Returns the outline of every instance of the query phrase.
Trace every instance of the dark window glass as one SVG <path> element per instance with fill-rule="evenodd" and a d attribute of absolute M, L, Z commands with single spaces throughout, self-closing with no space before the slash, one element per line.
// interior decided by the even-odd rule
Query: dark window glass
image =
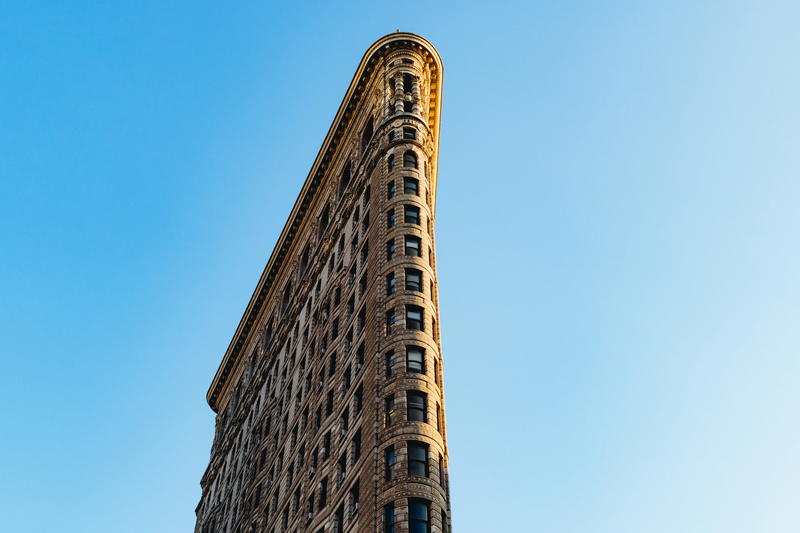
<path fill-rule="evenodd" d="M 394 169 L 395 163 L 395 156 L 392 154 L 390 154 L 387 159 L 387 163 L 388 171 L 392 171 Z"/>
<path fill-rule="evenodd" d="M 323 234 L 329 223 L 329 207 L 326 206 L 319 218 L 319 222 L 318 231 L 320 236 Z"/>
<path fill-rule="evenodd" d="M 354 464 L 360 457 L 361 453 L 361 430 L 359 429 L 355 435 L 353 441 L 352 450 L 353 460 L 352 458 Z"/>
<path fill-rule="evenodd" d="M 396 188 L 395 183 L 394 181 L 391 181 L 387 183 L 387 199 L 391 199 L 395 196 L 396 192 Z"/>
<path fill-rule="evenodd" d="M 411 74 L 404 74 L 403 77 L 403 89 L 404 93 L 408 93 L 412 92 L 413 88 L 413 78 Z"/>
<path fill-rule="evenodd" d="M 390 142 L 394 141 L 395 137 L 395 132 L 394 130 L 390 130 L 388 134 L 388 141 Z"/>
<path fill-rule="evenodd" d="M 413 499 L 409 499 L 409 521 L 410 519 L 409 530 L 410 533 L 431 533 L 430 512 L 430 502 L 425 500 Z"/>
<path fill-rule="evenodd" d="M 365 188 L 363 195 L 362 204 L 365 208 L 367 207 L 371 197 L 371 186 L 367 185 Z"/>
<path fill-rule="evenodd" d="M 395 294 L 395 278 L 394 273 L 389 273 L 386 277 L 386 294 L 391 295 Z"/>
<path fill-rule="evenodd" d="M 396 374 L 395 368 L 396 360 L 395 351 L 391 350 L 386 353 L 385 359 L 386 363 L 386 377 L 392 377 Z"/>
<path fill-rule="evenodd" d="M 408 224 L 413 224 L 420 225 L 420 211 L 419 207 L 407 205 L 404 208 L 404 222 Z"/>
<path fill-rule="evenodd" d="M 374 122 L 371 116 L 364 128 L 362 135 L 362 152 L 366 148 L 373 135 L 374 131 Z"/>
<path fill-rule="evenodd" d="M 395 447 L 392 445 L 385 449 L 385 481 L 390 481 L 394 479 L 394 468 L 396 460 Z"/>
<path fill-rule="evenodd" d="M 408 305 L 406 307 L 406 329 L 424 331 L 423 314 L 423 310 L 420 306 Z"/>
<path fill-rule="evenodd" d="M 405 177 L 403 180 L 403 194 L 419 195 L 419 182 L 416 178 Z"/>
<path fill-rule="evenodd" d="M 331 433 L 329 430 L 325 435 L 323 441 L 323 445 L 322 452 L 323 460 L 327 460 L 330 455 L 331 449 Z"/>
<path fill-rule="evenodd" d="M 422 292 L 422 271 L 415 269 L 405 269 L 405 289 L 411 291 L 415 291 Z"/>
<path fill-rule="evenodd" d="M 418 391 L 407 391 L 407 418 L 409 421 L 420 422 L 427 422 L 426 402 L 427 396 L 426 394 Z"/>
<path fill-rule="evenodd" d="M 408 441 L 408 474 L 417 476 L 426 477 L 429 475 L 428 469 L 428 444 L 416 441 Z"/>
<path fill-rule="evenodd" d="M 332 414 L 333 410 L 333 406 L 334 394 L 332 389 L 328 393 L 327 397 L 326 408 L 326 416 L 330 416 Z"/>
<path fill-rule="evenodd" d="M 418 161 L 416 153 L 412 150 L 407 150 L 403 155 L 403 167 L 418 169 Z"/>
<path fill-rule="evenodd" d="M 408 101 L 404 101 L 403 104 L 404 112 L 412 112 L 413 110 L 413 106 L 412 102 Z"/>
<path fill-rule="evenodd" d="M 387 228 L 391 228 L 395 226 L 395 211 L 393 208 L 387 211 Z"/>
<path fill-rule="evenodd" d="M 416 130 L 413 128 L 409 127 L 405 127 L 404 129 L 403 127 L 403 138 L 406 139 L 415 140 L 416 138 Z"/>
<path fill-rule="evenodd" d="M 421 242 L 420 238 L 412 236 L 405 236 L 405 255 L 410 256 L 422 257 L 421 246 Z"/>
<path fill-rule="evenodd" d="M 319 487 L 320 496 L 319 499 L 319 507 L 320 509 L 324 508 L 327 504 L 327 490 L 328 480 L 329 479 L 325 478 L 320 482 Z"/>
<path fill-rule="evenodd" d="M 394 309 L 391 309 L 386 312 L 385 317 L 385 331 L 386 335 L 390 335 L 394 333 L 395 324 L 396 320 L 395 313 Z"/>
<path fill-rule="evenodd" d="M 395 507 L 393 503 L 391 503 L 384 506 L 383 513 L 383 518 L 384 524 L 383 533 L 395 533 Z"/>
<path fill-rule="evenodd" d="M 351 517 L 357 513 L 359 509 L 360 501 L 360 486 L 359 481 L 356 481 L 349 491 L 350 509 L 350 515 Z"/>
<path fill-rule="evenodd" d="M 424 364 L 424 351 L 422 348 L 415 346 L 407 346 L 406 349 L 407 371 L 410 373 L 425 373 Z"/>
<path fill-rule="evenodd" d="M 395 252 L 395 244 L 394 239 L 389 239 L 391 240 L 387 241 L 386 247 L 387 253 L 387 260 L 391 260 L 394 258 Z"/>
<path fill-rule="evenodd" d="M 344 169 L 343 169 L 339 184 L 339 196 L 341 197 L 344 193 L 351 180 L 351 168 L 349 162 Z"/>
<path fill-rule="evenodd" d="M 396 419 L 395 406 L 395 398 L 393 394 L 385 398 L 385 406 L 384 404 L 385 412 L 385 425 L 390 426 L 394 424 Z"/>
<path fill-rule="evenodd" d="M 363 407 L 363 385 L 359 385 L 356 391 L 354 399 L 354 409 L 355 413 L 359 413 Z"/>

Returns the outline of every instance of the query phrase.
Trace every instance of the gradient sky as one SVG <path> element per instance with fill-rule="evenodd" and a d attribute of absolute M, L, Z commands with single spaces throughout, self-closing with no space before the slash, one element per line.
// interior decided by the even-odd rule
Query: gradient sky
<path fill-rule="evenodd" d="M 454 528 L 457 533 L 513 532 L 720 533 L 800 532 L 800 30 L 799 3 L 762 1 L 451 3 L 437 2 L 291 3 L 245 2 L 5 2 L 0 25 L 0 358 L 3 375 L 3 421 L 0 425 L 0 530 L 17 533 L 191 532 L 213 433 L 213 416 L 204 399 L 210 382 L 363 52 L 375 39 L 398 28 L 422 34 L 439 48 L 445 64 L 437 235 Z"/>

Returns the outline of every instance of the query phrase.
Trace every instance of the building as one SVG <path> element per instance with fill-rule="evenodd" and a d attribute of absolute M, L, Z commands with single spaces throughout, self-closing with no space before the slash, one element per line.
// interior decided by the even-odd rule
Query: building
<path fill-rule="evenodd" d="M 379 39 L 365 53 L 210 387 L 206 400 L 217 414 L 210 463 L 201 481 L 202 497 L 197 507 L 196 532 L 311 532 L 450 532 L 450 511 L 446 443 L 433 226 L 435 209 L 443 63 L 434 47 L 421 36 L 398 32 Z"/>

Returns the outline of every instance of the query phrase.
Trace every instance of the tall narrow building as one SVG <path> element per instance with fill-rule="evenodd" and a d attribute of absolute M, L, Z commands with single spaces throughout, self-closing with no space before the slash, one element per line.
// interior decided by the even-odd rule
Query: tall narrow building
<path fill-rule="evenodd" d="M 397 32 L 377 40 L 364 55 L 208 391 L 207 401 L 217 415 L 210 462 L 201 480 L 202 498 L 196 509 L 196 533 L 251 532 L 283 533 L 406 532 L 450 532 L 450 512 L 434 234 L 443 63 L 434 47 L 421 36 Z"/>

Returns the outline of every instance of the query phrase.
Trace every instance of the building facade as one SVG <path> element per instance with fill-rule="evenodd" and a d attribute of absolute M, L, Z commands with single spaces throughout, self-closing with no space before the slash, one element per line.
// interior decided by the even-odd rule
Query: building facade
<path fill-rule="evenodd" d="M 417 35 L 397 32 L 379 39 L 365 53 L 206 396 L 216 415 L 216 429 L 209 465 L 201 480 L 202 496 L 196 510 L 196 533 L 258 532 L 277 533 L 412 532 L 450 532 L 450 511 L 434 231 L 443 63 L 433 45 Z"/>

